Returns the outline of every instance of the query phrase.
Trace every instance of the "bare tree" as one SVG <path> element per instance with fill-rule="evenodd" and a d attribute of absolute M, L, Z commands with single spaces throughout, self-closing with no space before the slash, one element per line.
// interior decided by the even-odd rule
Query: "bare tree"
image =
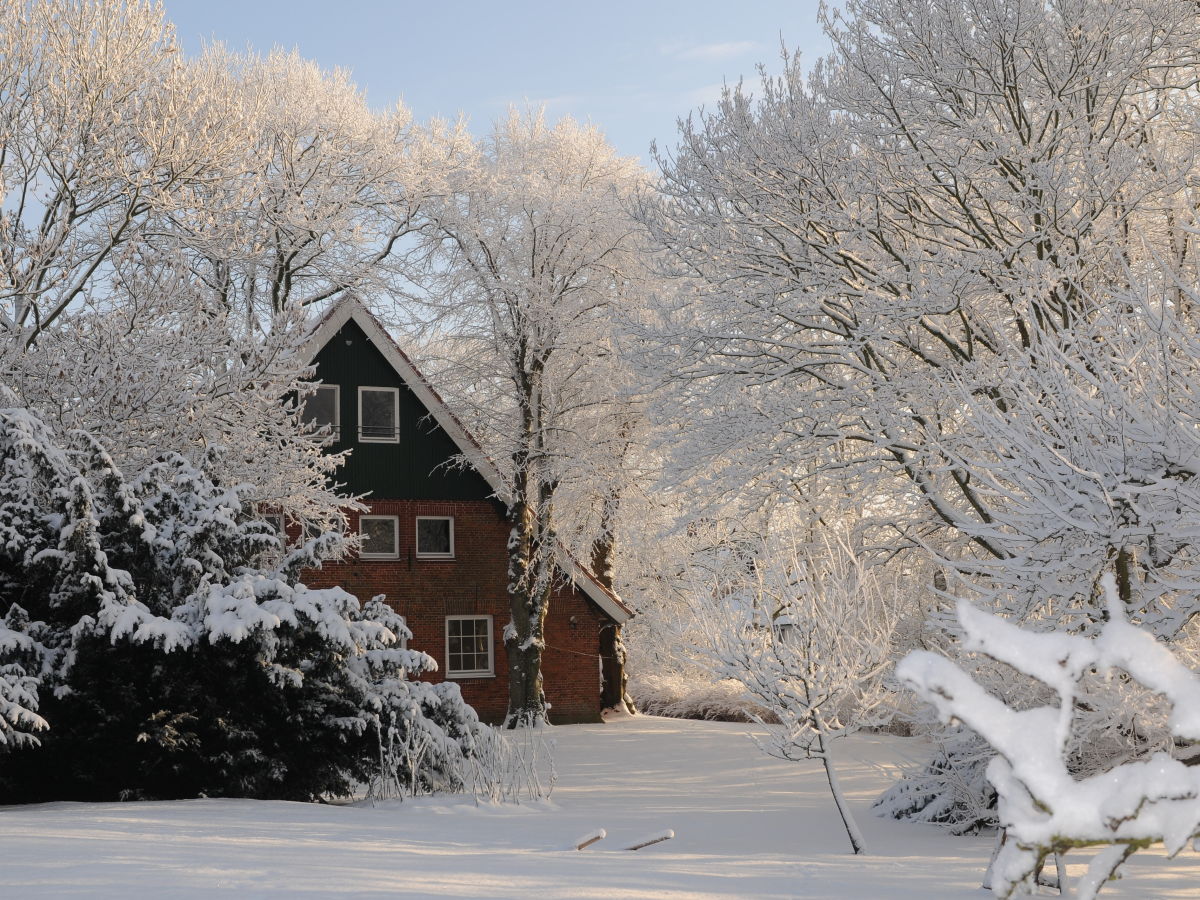
<path fill-rule="evenodd" d="M 847 547 L 833 542 L 802 547 L 780 541 L 764 540 L 749 547 L 728 546 L 708 572 L 693 570 L 691 582 L 706 637 L 698 652 L 709 661 L 714 674 L 740 682 L 749 694 L 778 720 L 760 744 L 766 753 L 788 760 L 819 760 L 823 766 L 833 798 L 855 854 L 866 853 L 866 844 L 843 795 L 834 762 L 834 741 L 861 728 L 886 696 L 882 678 L 889 667 L 891 638 L 898 616 L 887 590 Z"/>

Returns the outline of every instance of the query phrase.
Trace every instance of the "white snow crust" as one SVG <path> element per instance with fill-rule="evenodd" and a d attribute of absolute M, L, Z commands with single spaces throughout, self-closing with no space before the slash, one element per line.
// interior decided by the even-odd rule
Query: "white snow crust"
<path fill-rule="evenodd" d="M 475 805 L 470 799 L 439 797 L 346 806 L 228 800 L 99 804 L 63 803 L 0 808 L 0 844 L 5 862 L 0 896 L 26 898 L 271 898 L 497 898 L 563 900 L 717 900 L 882 900 L 975 900 L 995 841 L 992 835 L 956 838 L 934 828 L 873 817 L 868 808 L 902 760 L 924 758 L 928 748 L 912 739 L 862 734 L 846 738 L 841 763 L 843 785 L 866 834 L 872 856 L 850 856 L 818 762 L 790 763 L 765 757 L 749 738 L 760 726 L 640 717 L 621 718 L 604 725 L 555 727 L 559 780 L 551 800 L 517 806 Z M 1159 852 L 1144 852 L 1127 862 L 1123 881 L 1105 888 L 1104 899 L 1194 900 L 1200 865 L 1191 854 L 1168 860 Z M 593 832 L 601 826 L 609 836 L 581 853 L 566 847 L 565 837 Z M 621 850 L 640 836 L 672 829 L 676 838 L 632 853 Z"/>

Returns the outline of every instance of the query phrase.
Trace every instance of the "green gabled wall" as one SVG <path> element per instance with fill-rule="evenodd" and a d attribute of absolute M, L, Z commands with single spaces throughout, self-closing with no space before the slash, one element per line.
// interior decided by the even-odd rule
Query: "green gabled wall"
<path fill-rule="evenodd" d="M 372 498 L 469 500 L 489 498 L 493 491 L 475 469 L 463 469 L 449 462 L 460 453 L 457 447 L 358 325 L 350 319 L 316 355 L 316 380 L 340 386 L 340 439 L 330 447 L 332 451 L 351 450 L 350 456 L 335 476 L 348 494 L 368 494 Z M 358 439 L 358 386 L 399 388 L 399 443 L 360 443 Z"/>

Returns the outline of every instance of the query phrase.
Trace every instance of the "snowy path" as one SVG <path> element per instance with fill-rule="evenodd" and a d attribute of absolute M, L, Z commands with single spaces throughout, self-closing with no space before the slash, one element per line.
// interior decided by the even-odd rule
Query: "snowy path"
<path fill-rule="evenodd" d="M 31 807 L 0 807 L 0 897 L 202 898 L 501 898 L 582 900 L 760 898 L 887 898 L 984 900 L 977 884 L 991 848 L 988 838 L 950 838 L 933 829 L 877 819 L 866 809 L 889 777 L 884 770 L 905 752 L 921 752 L 899 738 L 855 738 L 843 748 L 845 786 L 858 811 L 872 856 L 852 858 L 817 764 L 788 764 L 765 758 L 746 738 L 750 726 L 638 717 L 602 725 L 555 728 L 560 781 L 550 802 L 518 807 L 476 807 L 469 801 L 429 800 L 356 807 L 222 800 L 117 804 L 53 804 Z M 1104 898 L 1195 898 L 1200 862 L 1191 854 L 1173 863 L 1152 858 L 1134 865 L 1126 881 L 1105 891 Z M 632 854 L 619 849 L 635 839 L 669 828 L 676 838 Z M 581 852 L 562 848 L 600 827 L 608 838 Z"/>

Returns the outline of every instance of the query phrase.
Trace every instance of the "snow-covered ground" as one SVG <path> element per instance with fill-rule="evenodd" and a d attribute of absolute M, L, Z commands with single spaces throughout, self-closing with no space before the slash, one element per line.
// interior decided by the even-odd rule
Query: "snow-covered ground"
<path fill-rule="evenodd" d="M 978 884 L 991 849 L 991 838 L 951 838 L 934 829 L 877 819 L 868 810 L 901 758 L 922 753 L 919 746 L 899 738 L 863 736 L 843 744 L 841 772 L 867 838 L 870 857 L 851 857 L 818 764 L 790 764 L 765 758 L 746 738 L 752 726 L 638 717 L 598 725 L 554 728 L 559 781 L 551 800 L 523 806 L 476 806 L 469 799 L 430 798 L 374 805 L 340 806 L 224 800 L 114 804 L 59 803 L 27 807 L 0 807 L 0 897 L 306 898 L 519 898 L 523 900 L 655 898 L 837 898 L 846 900 L 984 898 Z M 1105 890 L 1104 898 L 1195 898 L 1200 880 L 1200 860 L 1192 853 L 1170 862 L 1158 855 L 1138 854 L 1124 881 Z M 644 835 L 671 828 L 677 837 L 635 853 L 619 849 Z M 584 851 L 565 849 L 575 840 L 602 827 L 609 837 Z"/>

